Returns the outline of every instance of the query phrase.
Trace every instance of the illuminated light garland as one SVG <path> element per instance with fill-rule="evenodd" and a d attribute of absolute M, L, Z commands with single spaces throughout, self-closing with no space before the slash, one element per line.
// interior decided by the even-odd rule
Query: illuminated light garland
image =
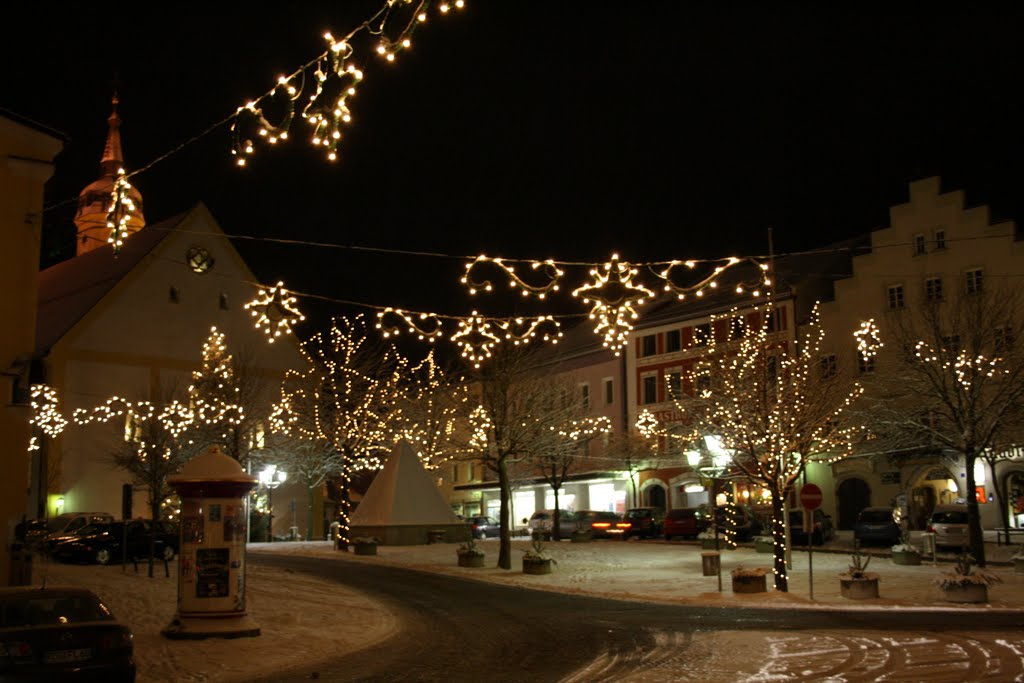
<path fill-rule="evenodd" d="M 459 329 L 451 338 L 461 350 L 461 355 L 479 369 L 481 363 L 492 356 L 493 349 L 501 342 L 501 338 L 492 330 L 492 322 L 474 311 L 471 317 L 459 321 Z"/>
<path fill-rule="evenodd" d="M 858 351 L 863 358 L 867 360 L 875 357 L 884 345 L 880 337 L 880 333 L 872 318 L 862 322 L 859 329 L 853 333 L 856 341 Z"/>
<path fill-rule="evenodd" d="M 119 168 L 115 179 L 111 196 L 111 204 L 106 217 L 106 225 L 111 231 L 108 237 L 108 241 L 113 247 L 114 254 L 118 253 L 128 233 L 128 226 L 136 207 L 129 194 L 132 187 L 123 168 Z"/>
<path fill-rule="evenodd" d="M 443 336 L 443 331 L 441 322 L 437 315 L 432 313 L 412 313 L 389 307 L 377 313 L 376 329 L 381 330 L 383 337 L 387 338 L 400 335 L 403 331 L 398 322 L 388 324 L 388 318 L 397 317 L 408 333 L 416 336 L 421 341 L 433 342 Z M 423 327 L 424 323 L 429 324 L 429 330 Z"/>
<path fill-rule="evenodd" d="M 563 335 L 561 331 L 561 325 L 551 316 L 541 316 L 534 318 L 517 318 L 496 322 L 497 326 L 505 333 L 505 339 L 513 341 L 514 345 L 518 345 L 528 343 L 538 338 L 545 342 L 551 341 L 555 345 Z M 553 331 L 546 331 L 538 332 L 545 326 L 553 327 Z"/>
<path fill-rule="evenodd" d="M 32 415 L 28 423 L 37 428 L 47 437 L 54 438 L 60 435 L 68 423 L 59 410 L 59 397 L 56 389 L 46 384 L 32 384 L 31 389 L 31 401 Z M 29 450 L 35 450 L 38 446 L 38 440 L 34 444 L 30 444 Z"/>
<path fill-rule="evenodd" d="M 669 262 L 667 267 L 660 272 L 654 273 L 665 282 L 662 290 L 676 294 L 677 300 L 684 300 L 686 296 L 691 294 L 697 297 L 702 297 L 708 289 L 718 289 L 717 279 L 726 271 L 742 263 L 750 263 L 756 266 L 760 276 L 757 281 L 736 285 L 734 292 L 741 295 L 749 292 L 753 296 L 758 298 L 761 294 L 760 288 L 770 286 L 771 280 L 767 274 L 769 267 L 767 263 L 761 263 L 750 257 L 741 258 L 735 257 L 728 257 L 723 265 L 716 266 L 711 274 L 698 282 L 687 286 L 678 285 L 675 280 L 674 270 L 684 266 L 690 270 L 695 269 L 700 262 L 694 260 L 682 261 L 674 260 Z"/>
<path fill-rule="evenodd" d="M 633 305 L 642 305 L 646 299 L 655 296 L 653 292 L 642 285 L 633 282 L 633 278 L 638 274 L 638 270 L 628 263 L 620 262 L 617 254 L 613 254 L 612 258 L 600 268 L 595 268 L 590 271 L 592 281 L 572 291 L 573 297 L 581 297 L 585 305 L 594 302 L 589 318 L 599 320 L 594 333 L 604 336 L 604 346 L 610 349 L 618 357 L 627 341 L 629 333 L 634 328 L 630 321 L 639 318 Z"/>
<path fill-rule="evenodd" d="M 493 258 L 482 255 L 478 255 L 475 260 L 465 265 L 466 271 L 460 282 L 467 287 L 471 295 L 475 295 L 481 289 L 488 292 L 493 291 L 493 286 L 490 280 L 477 281 L 472 278 L 472 272 L 474 268 L 482 264 L 491 264 L 499 268 L 508 276 L 510 288 L 518 288 L 523 297 L 527 297 L 533 295 L 540 299 L 544 299 L 549 292 L 555 292 L 559 290 L 559 281 L 565 273 L 550 259 L 543 261 L 530 261 L 529 266 L 532 270 L 541 272 L 547 279 L 546 283 L 534 285 L 519 277 L 515 272 L 514 266 L 506 264 L 502 258 Z"/>
<path fill-rule="evenodd" d="M 247 160 L 255 151 L 254 139 L 265 139 L 270 145 L 286 140 L 295 117 L 296 101 L 303 97 L 308 83 L 313 85 L 300 115 L 312 126 L 311 144 L 324 149 L 328 160 L 335 161 L 343 127 L 353 121 L 349 100 L 356 95 L 358 87 L 365 77 L 364 68 L 356 65 L 356 59 L 368 61 L 357 44 L 362 32 L 372 36 L 370 51 L 388 63 L 393 63 L 399 54 L 412 47 L 412 39 L 417 28 L 427 21 L 432 0 L 387 0 L 372 16 L 342 38 L 337 39 L 328 31 L 323 36 L 329 47 L 317 57 L 288 75 L 280 76 L 274 88 L 262 96 L 239 107 L 232 120 L 233 145 L 231 152 L 238 166 L 247 166 Z M 459 9 L 466 7 L 464 0 L 452 3 L 442 2 L 438 8 L 439 13 L 448 14 L 452 7 Z M 284 106 L 277 123 L 271 122 L 266 110 L 276 106 Z M 255 135 L 249 134 L 250 129 L 255 129 Z"/>
<path fill-rule="evenodd" d="M 271 344 L 276 338 L 292 332 L 292 325 L 305 320 L 305 316 L 295 307 L 296 299 L 284 288 L 283 283 L 279 281 L 273 288 L 269 289 L 260 288 L 255 299 L 244 306 L 256 319 L 256 329 L 265 331 Z"/>

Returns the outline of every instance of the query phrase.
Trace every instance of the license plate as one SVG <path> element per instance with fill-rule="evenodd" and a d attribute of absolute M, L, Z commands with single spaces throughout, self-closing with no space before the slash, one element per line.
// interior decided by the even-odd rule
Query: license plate
<path fill-rule="evenodd" d="M 47 663 L 61 663 L 78 662 L 86 660 L 91 657 L 91 648 L 82 648 L 80 649 L 72 649 L 68 650 L 52 651 L 45 653 L 44 660 Z"/>

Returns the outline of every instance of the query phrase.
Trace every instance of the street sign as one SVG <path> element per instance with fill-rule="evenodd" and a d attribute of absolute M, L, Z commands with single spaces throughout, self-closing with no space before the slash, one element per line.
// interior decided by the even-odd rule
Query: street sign
<path fill-rule="evenodd" d="M 814 484 L 805 484 L 801 489 L 799 494 L 801 505 L 807 510 L 814 510 L 820 507 L 823 495 L 821 488 Z"/>

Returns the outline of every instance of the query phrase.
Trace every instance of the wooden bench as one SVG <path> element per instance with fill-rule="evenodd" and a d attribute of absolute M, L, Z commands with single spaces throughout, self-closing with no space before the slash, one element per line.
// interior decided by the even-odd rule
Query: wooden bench
<path fill-rule="evenodd" d="M 1014 535 L 1021 536 L 1024 540 L 1024 528 L 1016 528 L 999 527 L 995 528 L 997 545 L 1004 545 L 1003 541 L 1005 538 L 1005 545 L 1012 545 L 1012 538 Z"/>

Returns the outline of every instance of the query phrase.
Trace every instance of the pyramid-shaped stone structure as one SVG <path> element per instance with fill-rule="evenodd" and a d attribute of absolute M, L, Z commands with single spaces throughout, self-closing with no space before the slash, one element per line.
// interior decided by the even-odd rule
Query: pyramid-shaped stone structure
<path fill-rule="evenodd" d="M 421 544 L 436 540 L 463 541 L 469 539 L 469 525 L 459 520 L 408 442 L 402 439 L 394 448 L 383 468 L 377 475 L 350 520 L 351 538 L 375 536 L 385 545 L 408 545 Z"/>

